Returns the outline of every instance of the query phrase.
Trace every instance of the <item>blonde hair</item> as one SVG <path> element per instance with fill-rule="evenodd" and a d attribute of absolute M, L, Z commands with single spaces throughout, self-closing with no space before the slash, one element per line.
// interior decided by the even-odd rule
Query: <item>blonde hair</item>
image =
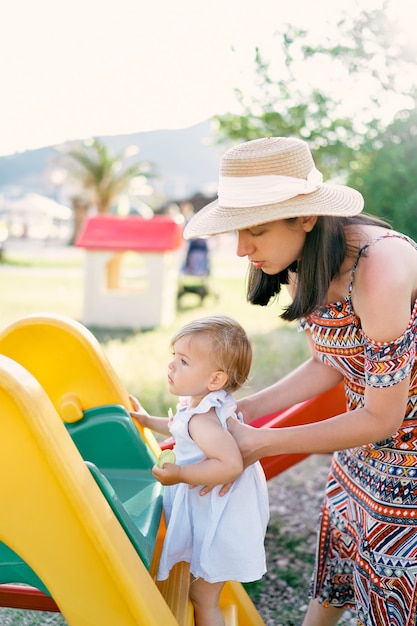
<path fill-rule="evenodd" d="M 249 339 L 244 329 L 238 322 L 227 316 L 221 315 L 212 315 L 193 320 L 181 328 L 171 339 L 171 347 L 181 338 L 191 335 L 196 337 L 201 336 L 207 337 L 211 343 L 211 356 L 214 360 L 219 370 L 224 371 L 227 375 L 227 381 L 224 387 L 224 391 L 233 392 L 239 389 L 248 379 L 252 361 L 252 347 Z"/>

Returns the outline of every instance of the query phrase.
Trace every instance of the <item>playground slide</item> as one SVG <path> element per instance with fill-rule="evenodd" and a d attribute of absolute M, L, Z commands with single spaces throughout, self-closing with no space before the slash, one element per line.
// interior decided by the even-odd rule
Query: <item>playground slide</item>
<path fill-rule="evenodd" d="M 105 438 L 106 429 L 116 427 L 134 441 L 129 415 L 129 398 L 94 337 L 81 325 L 64 317 L 41 315 L 20 319 L 0 333 L 0 397 L 3 450 L 0 459 L 1 474 L 8 479 L 0 482 L 0 499 L 2 510 L 0 521 L 0 540 L 5 551 L 0 553 L 0 582 L 25 582 L 41 589 L 52 597 L 53 603 L 42 605 L 59 608 L 70 626 L 161 626 L 193 626 L 192 613 L 188 599 L 188 571 L 180 564 L 167 584 L 156 584 L 153 577 L 164 535 L 164 525 L 159 523 L 160 508 L 156 505 L 145 519 L 138 507 L 143 506 L 145 492 L 151 503 L 158 502 L 160 494 L 149 481 L 151 465 L 160 448 L 150 432 L 136 425 L 134 431 L 147 446 L 145 465 L 137 471 L 148 481 L 140 493 L 122 494 L 118 484 L 123 484 L 126 492 L 132 489 L 134 466 L 115 467 L 116 437 Z M 222 595 L 221 604 L 227 626 L 262 626 L 263 622 L 241 585 L 228 582 Z M 157 518 L 159 528 L 153 549 L 153 559 L 148 555 L 146 541 L 142 555 L 140 530 L 154 526 Z M 17 568 L 11 573 L 6 570 L 11 559 L 1 560 L 7 550 L 16 556 Z M 36 606 L 36 592 L 30 608 L 42 608 L 41 602 Z M 133 459 L 135 453 L 117 456 Z M 96 438 L 97 428 L 101 429 L 102 439 Z M 13 587 L 9 597 L 19 592 Z M 96 453 L 96 459 L 84 458 Z"/>
<path fill-rule="evenodd" d="M 169 609 L 151 580 L 145 567 L 99 491 L 94 480 L 58 417 L 46 394 L 34 377 L 21 366 L 7 357 L 0 355 L 0 405 L 2 409 L 1 425 L 3 446 L 0 462 L 1 474 L 8 479 L 0 481 L 0 500 L 2 507 L 0 526 L 0 538 L 35 571 L 57 604 L 68 623 L 78 626 L 108 625 L 172 625 L 176 623 Z"/>

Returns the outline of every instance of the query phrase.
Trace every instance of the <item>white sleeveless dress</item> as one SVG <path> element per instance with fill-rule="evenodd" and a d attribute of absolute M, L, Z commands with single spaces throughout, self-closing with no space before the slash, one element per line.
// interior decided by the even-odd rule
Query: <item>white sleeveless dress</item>
<path fill-rule="evenodd" d="M 190 571 L 195 578 L 200 577 L 211 583 L 232 580 L 248 582 L 260 579 L 266 571 L 264 539 L 269 517 L 269 502 L 265 476 L 259 461 L 245 469 L 235 481 L 229 492 L 223 496 L 218 496 L 221 485 L 215 487 L 208 495 L 200 496 L 198 486 L 190 490 L 188 484 L 182 483 L 164 488 L 164 512 L 167 528 L 157 579 L 162 580 L 167 578 L 170 570 L 177 562 L 184 561 L 190 563 Z M 206 457 L 191 438 L 188 431 L 188 422 L 194 414 L 205 413 L 213 406 L 223 428 L 227 428 L 226 421 L 230 416 L 236 419 L 236 403 L 232 396 L 222 390 L 206 395 L 197 407 L 189 409 L 186 398 L 180 403 L 176 414 L 170 421 L 170 430 L 175 440 L 175 454 L 179 465 L 197 463 Z"/>

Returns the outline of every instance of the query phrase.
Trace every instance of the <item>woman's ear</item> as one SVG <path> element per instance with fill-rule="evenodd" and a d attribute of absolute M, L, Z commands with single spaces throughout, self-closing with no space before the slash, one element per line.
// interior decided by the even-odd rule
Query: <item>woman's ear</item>
<path fill-rule="evenodd" d="M 221 389 L 226 385 L 228 378 L 227 374 L 223 371 L 220 370 L 213 373 L 209 383 L 208 387 L 210 391 L 216 391 Z"/>
<path fill-rule="evenodd" d="M 301 218 L 303 230 L 306 232 L 311 232 L 316 224 L 318 216 L 312 215 L 314 216 L 305 216 Z"/>

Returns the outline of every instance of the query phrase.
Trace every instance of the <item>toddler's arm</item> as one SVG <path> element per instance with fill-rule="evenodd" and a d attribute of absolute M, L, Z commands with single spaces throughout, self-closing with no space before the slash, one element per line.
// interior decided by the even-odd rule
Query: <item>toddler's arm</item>
<path fill-rule="evenodd" d="M 207 414 L 194 414 L 189 423 L 189 432 L 191 437 L 207 457 L 198 463 L 187 465 L 175 465 L 167 463 L 163 468 L 153 467 L 153 475 L 164 485 L 171 485 L 181 482 L 193 485 L 218 485 L 235 480 L 243 470 L 243 461 L 238 447 L 234 439 L 228 431 L 222 427 L 214 410 L 212 408 Z"/>
<path fill-rule="evenodd" d="M 168 428 L 168 419 L 163 417 L 151 416 L 143 407 L 137 399 L 133 396 L 129 395 L 134 411 L 130 411 L 131 417 L 135 419 L 143 426 L 155 432 L 168 436 L 171 434 Z"/>

